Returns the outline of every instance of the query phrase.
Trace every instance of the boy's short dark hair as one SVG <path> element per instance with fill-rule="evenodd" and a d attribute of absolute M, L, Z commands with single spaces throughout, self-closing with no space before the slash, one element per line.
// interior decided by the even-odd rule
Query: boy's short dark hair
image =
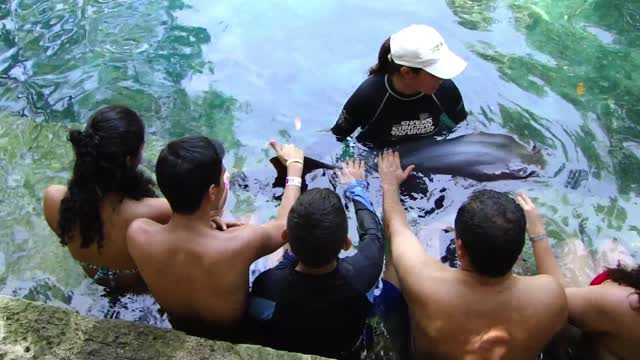
<path fill-rule="evenodd" d="M 303 265 L 313 268 L 318 268 L 329 264 L 337 258 L 345 242 L 348 233 L 347 216 L 340 197 L 333 191 L 328 189 L 313 189 L 306 192 L 298 198 L 289 213 L 287 223 L 287 234 L 289 243 L 293 252 Z"/>
<path fill-rule="evenodd" d="M 473 267 L 479 274 L 491 277 L 500 277 L 510 272 L 522 251 L 525 242 L 526 220 L 524 212 L 520 205 L 506 194 L 490 190 L 481 190 L 473 193 L 458 210 L 455 222 L 456 236 L 460 239 Z"/>
<path fill-rule="evenodd" d="M 223 172 L 223 165 L 224 149 L 221 143 L 203 136 L 189 136 L 170 142 L 160 153 L 156 165 L 156 175 L 159 188 L 168 201 L 174 213 L 187 215 L 195 213 L 199 208 L 204 195 L 212 185 L 219 185 L 221 176 Z"/>

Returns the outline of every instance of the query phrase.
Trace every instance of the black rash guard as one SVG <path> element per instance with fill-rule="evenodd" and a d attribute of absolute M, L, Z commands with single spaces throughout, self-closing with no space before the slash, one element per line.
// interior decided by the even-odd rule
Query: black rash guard
<path fill-rule="evenodd" d="M 328 273 L 316 275 L 304 273 L 294 270 L 298 263 L 297 257 L 287 251 L 282 261 L 275 267 L 260 274 L 253 283 L 250 296 L 249 316 L 253 326 L 253 339 L 259 344 L 282 350 L 339 358 L 345 358 L 358 351 L 367 317 L 371 307 L 372 290 L 378 281 L 383 267 L 384 257 L 384 243 L 381 224 L 365 192 L 360 189 L 349 187 L 353 190 L 351 198 L 355 209 L 358 226 L 359 241 L 358 252 L 353 256 L 338 259 L 336 268 Z"/>
<path fill-rule="evenodd" d="M 331 130 L 341 142 L 358 128 L 362 131 L 357 135 L 356 140 L 363 145 L 376 147 L 389 146 L 400 141 L 426 136 L 435 136 L 443 133 L 440 118 L 443 113 L 457 125 L 466 119 L 467 114 L 460 91 L 452 80 L 445 80 L 433 95 L 429 95 L 421 93 L 409 96 L 403 95 L 393 88 L 391 78 L 384 74 L 374 74 L 365 80 L 347 101 L 336 123 Z"/>

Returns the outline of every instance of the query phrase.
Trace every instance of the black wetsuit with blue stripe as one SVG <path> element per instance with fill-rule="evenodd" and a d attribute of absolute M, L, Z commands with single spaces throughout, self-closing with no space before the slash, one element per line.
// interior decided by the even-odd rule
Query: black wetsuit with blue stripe
<path fill-rule="evenodd" d="M 391 146 L 399 142 L 426 136 L 435 136 L 445 134 L 445 129 L 440 118 L 444 113 L 453 123 L 458 124 L 465 120 L 467 115 L 461 93 L 453 81 L 446 79 L 432 96 L 422 93 L 406 96 L 394 89 L 390 76 L 383 74 L 374 74 L 365 80 L 347 101 L 336 123 L 331 130 L 341 142 L 358 128 L 362 131 L 357 135 L 356 140 L 363 145 L 377 147 Z"/>
<path fill-rule="evenodd" d="M 337 358 L 347 358 L 359 349 L 367 317 L 371 307 L 373 290 L 379 279 L 383 267 L 384 257 L 384 244 L 381 224 L 364 189 L 364 182 L 360 180 L 346 188 L 345 196 L 351 199 L 355 210 L 358 226 L 359 242 L 356 255 L 338 259 L 337 266 L 333 271 L 323 274 L 307 274 L 295 270 L 299 260 L 292 254 L 286 251 L 284 258 L 277 266 L 262 273 L 256 278 L 252 286 L 249 303 L 249 316 L 254 326 L 254 338 L 260 344 L 278 349 Z"/>

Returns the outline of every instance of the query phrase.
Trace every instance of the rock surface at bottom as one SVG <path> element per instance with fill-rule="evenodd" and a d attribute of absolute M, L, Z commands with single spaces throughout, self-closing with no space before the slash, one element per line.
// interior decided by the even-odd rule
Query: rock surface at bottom
<path fill-rule="evenodd" d="M 253 345 L 239 345 L 189 336 L 179 331 L 152 327 L 136 323 L 118 320 L 103 320 L 82 316 L 70 310 L 10 297 L 0 296 L 0 359 L 145 359 L 178 359 L 182 360 L 203 359 L 319 359 L 321 357 L 284 352 Z"/>

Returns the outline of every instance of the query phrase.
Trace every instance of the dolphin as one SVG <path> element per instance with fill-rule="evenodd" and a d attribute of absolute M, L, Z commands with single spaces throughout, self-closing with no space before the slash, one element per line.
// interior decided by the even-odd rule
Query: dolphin
<path fill-rule="evenodd" d="M 479 132 L 441 140 L 429 139 L 408 142 L 399 145 L 394 149 L 400 153 L 402 166 L 415 165 L 415 170 L 422 173 L 441 174 L 464 177 L 481 182 L 504 180 L 520 180 L 539 175 L 545 163 L 541 150 L 536 144 L 530 149 L 525 146 L 509 135 Z"/>
<path fill-rule="evenodd" d="M 540 171 L 546 164 L 539 147 L 535 145 L 530 149 L 509 135 L 478 132 L 440 140 L 429 138 L 408 141 L 396 145 L 391 148 L 399 153 L 403 167 L 410 165 L 415 165 L 415 171 L 427 174 L 441 174 L 464 177 L 481 182 L 486 182 L 502 180 L 519 180 L 540 175 Z M 303 176 L 318 169 L 336 169 L 337 165 L 315 159 L 307 155 L 303 171 Z M 283 186 L 286 175 L 286 167 L 275 157 L 269 160 L 276 170 L 277 174 L 274 186 L 279 187 Z M 364 154 L 367 164 L 377 171 L 376 156 L 382 149 L 368 149 Z"/>

